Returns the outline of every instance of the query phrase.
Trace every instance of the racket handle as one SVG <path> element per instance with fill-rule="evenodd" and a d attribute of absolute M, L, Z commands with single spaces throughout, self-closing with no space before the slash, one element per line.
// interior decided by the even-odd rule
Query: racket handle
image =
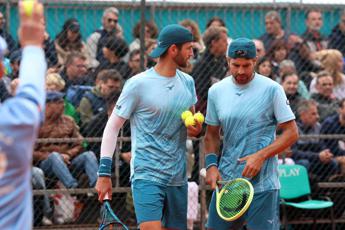
<path fill-rule="evenodd" d="M 103 201 L 107 201 L 111 200 L 109 194 L 110 193 L 106 193 L 104 197 Z"/>
<path fill-rule="evenodd" d="M 206 170 L 207 169 L 203 168 L 199 171 L 199 173 L 202 177 L 206 178 Z M 226 184 L 229 182 L 227 181 L 217 181 L 217 184 L 222 185 Z"/>
<path fill-rule="evenodd" d="M 228 181 L 217 181 L 217 184 L 222 185 L 224 185 L 230 182 Z"/>

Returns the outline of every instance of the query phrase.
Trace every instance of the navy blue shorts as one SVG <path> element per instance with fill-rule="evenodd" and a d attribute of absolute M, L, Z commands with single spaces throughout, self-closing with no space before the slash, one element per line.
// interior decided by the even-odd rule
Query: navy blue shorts
<path fill-rule="evenodd" d="M 279 230 L 279 190 L 272 190 L 254 194 L 253 200 L 249 208 L 245 214 L 241 218 L 237 220 L 232 222 L 228 222 L 220 218 L 216 210 L 216 194 L 214 191 L 213 193 L 211 201 L 209 208 L 209 218 L 206 227 L 209 229 L 220 230 L 237 229 L 241 229 L 241 227 L 245 222 L 248 229 L 255 230 Z"/>
<path fill-rule="evenodd" d="M 187 229 L 187 195 L 188 189 L 187 184 L 182 186 L 165 186 L 161 184 L 145 180 L 135 180 L 132 184 L 132 190 L 134 206 L 137 220 L 138 224 L 145 222 L 154 221 L 162 221 L 162 226 L 166 228 L 180 229 L 183 230 Z"/>

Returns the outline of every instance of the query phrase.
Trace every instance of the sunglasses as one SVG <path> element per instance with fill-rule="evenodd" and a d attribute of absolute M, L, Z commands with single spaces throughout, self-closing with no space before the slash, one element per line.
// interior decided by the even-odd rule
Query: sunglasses
<path fill-rule="evenodd" d="M 235 54 L 240 57 L 242 57 L 247 55 L 247 51 L 243 50 L 239 50 L 235 51 Z"/>
<path fill-rule="evenodd" d="M 112 23 L 116 24 L 118 23 L 118 19 L 113 19 L 109 18 L 107 19 L 108 23 L 114 22 Z"/>

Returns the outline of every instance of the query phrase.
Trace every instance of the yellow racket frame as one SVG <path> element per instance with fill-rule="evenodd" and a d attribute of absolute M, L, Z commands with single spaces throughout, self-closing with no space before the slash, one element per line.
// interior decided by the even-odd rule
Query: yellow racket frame
<path fill-rule="evenodd" d="M 254 190 L 252 184 L 247 180 L 243 178 L 239 178 L 229 181 L 219 181 L 216 183 L 224 185 L 230 183 L 244 182 L 248 185 L 250 192 L 249 190 L 249 195 L 248 199 L 246 203 L 242 209 L 239 213 L 232 217 L 224 217 L 221 212 L 220 209 L 220 199 L 223 194 L 226 191 L 223 189 L 220 190 L 220 192 L 217 185 L 216 190 L 216 209 L 219 216 L 220 217 L 224 220 L 227 221 L 234 221 L 241 217 L 247 210 L 249 207 L 253 199 L 254 194 Z"/>

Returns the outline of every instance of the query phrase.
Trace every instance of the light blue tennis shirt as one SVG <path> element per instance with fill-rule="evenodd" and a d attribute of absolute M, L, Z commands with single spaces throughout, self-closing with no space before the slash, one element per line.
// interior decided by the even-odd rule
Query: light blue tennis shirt
<path fill-rule="evenodd" d="M 187 183 L 186 172 L 186 143 L 187 131 L 181 119 L 181 113 L 194 105 L 197 101 L 194 82 L 192 77 L 178 70 L 177 69 L 175 77 L 167 77 L 161 76 L 152 68 L 131 78 L 126 83 L 114 110 L 117 115 L 126 119 L 130 119 L 132 143 L 131 176 L 132 181 L 139 179 L 149 180 L 166 185 L 175 186 L 183 185 Z"/>
<path fill-rule="evenodd" d="M 290 107 L 283 89 L 279 84 L 268 78 L 255 73 L 254 79 L 247 84 L 242 86 L 235 83 L 233 78 L 230 76 L 215 84 L 209 90 L 208 103 L 206 119 L 206 124 L 214 126 L 221 126 L 224 135 L 222 156 L 220 160 L 219 167 L 220 172 L 224 180 L 228 180 L 240 177 L 247 162 L 237 163 L 237 159 L 250 155 L 271 144 L 275 139 L 275 133 L 277 125 L 294 119 L 296 119 Z M 277 157 L 273 157 L 265 161 L 259 174 L 251 180 L 253 184 L 255 192 L 260 192 L 280 188 L 277 169 Z"/>
<path fill-rule="evenodd" d="M 10 229 L 13 230 L 31 229 L 33 215 L 31 183 L 31 167 L 33 146 L 37 136 L 39 125 L 42 120 L 45 100 L 45 83 L 46 63 L 44 53 L 42 49 L 37 47 L 30 46 L 23 49 L 22 58 L 20 68 L 20 82 L 16 96 L 4 102 L 0 107 L 0 230 Z"/>

